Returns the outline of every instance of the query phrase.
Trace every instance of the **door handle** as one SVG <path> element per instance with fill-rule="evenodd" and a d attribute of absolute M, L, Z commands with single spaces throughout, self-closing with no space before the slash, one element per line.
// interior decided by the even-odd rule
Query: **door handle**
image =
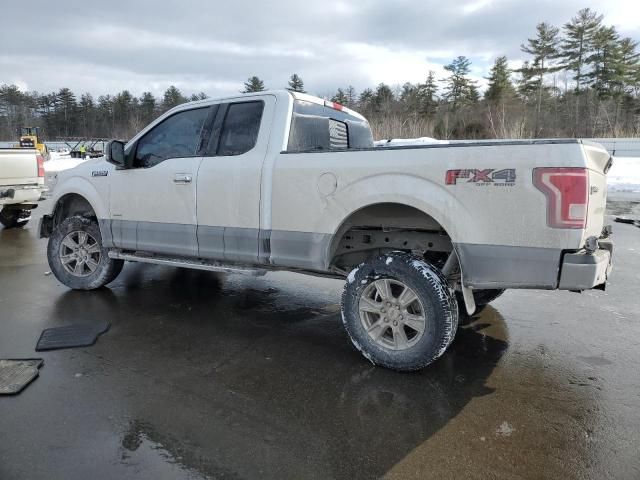
<path fill-rule="evenodd" d="M 192 182 L 192 176 L 188 174 L 176 174 L 173 179 L 174 183 L 181 184 L 187 184 Z"/>

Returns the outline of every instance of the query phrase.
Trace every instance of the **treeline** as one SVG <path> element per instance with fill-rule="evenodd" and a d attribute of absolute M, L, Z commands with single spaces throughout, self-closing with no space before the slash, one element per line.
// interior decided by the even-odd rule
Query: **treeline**
<path fill-rule="evenodd" d="M 537 25 L 534 35 L 519 47 L 527 58 L 518 69 L 512 69 L 506 56 L 496 58 L 487 76 L 488 86 L 482 95 L 470 74 L 472 61 L 461 55 L 444 67 L 446 78 L 436 78 L 435 72 L 428 72 L 424 82 L 393 87 L 383 84 L 357 92 L 353 86 L 338 89 L 329 99 L 361 112 L 369 119 L 376 138 L 431 136 L 444 139 L 469 138 L 602 137 L 640 136 L 640 55 L 637 42 L 630 38 L 621 37 L 614 27 L 603 24 L 603 16 L 587 8 L 580 11 L 560 28 L 543 22 Z M 147 92 L 137 99 L 126 90 L 114 96 L 106 95 L 94 99 L 88 92 L 78 97 L 67 88 L 51 94 L 26 93 L 11 85 L 2 85 L 0 89 L 0 138 L 12 138 L 17 124 L 31 124 L 43 126 L 48 138 L 60 136 L 91 136 L 128 138 L 157 115 L 184 101 L 206 98 L 204 92 L 187 98 L 175 87 L 169 87 L 161 100 Z M 261 91 L 268 87 L 258 76 L 252 76 L 244 84 L 244 92 Z M 285 88 L 304 93 L 304 81 L 294 73 Z"/>
<path fill-rule="evenodd" d="M 16 138 L 16 128 L 20 126 L 41 126 L 45 140 L 53 141 L 57 138 L 71 137 L 128 138 L 159 115 L 179 104 L 189 101 L 205 99 L 207 95 L 203 92 L 186 97 L 176 86 L 170 86 L 159 100 L 151 92 L 145 92 L 138 98 L 126 90 L 114 95 L 102 95 L 96 98 L 88 92 L 78 96 L 68 88 L 62 88 L 57 92 L 42 94 L 35 92 L 22 92 L 16 85 L 0 85 L 0 140 L 11 140 Z"/>

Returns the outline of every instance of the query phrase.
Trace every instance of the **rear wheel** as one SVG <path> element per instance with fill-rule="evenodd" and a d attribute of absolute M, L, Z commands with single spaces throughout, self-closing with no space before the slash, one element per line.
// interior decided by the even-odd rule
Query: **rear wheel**
<path fill-rule="evenodd" d="M 0 213 L 0 222 L 4 227 L 5 229 L 16 228 L 21 228 L 25 226 L 30 219 L 31 215 L 31 210 L 22 208 L 10 208 L 4 207 Z"/>
<path fill-rule="evenodd" d="M 402 252 L 394 252 L 363 263 L 351 272 L 347 279 L 342 299 L 342 316 L 345 327 L 355 347 L 374 364 L 402 371 L 418 370 L 430 364 L 442 355 L 452 341 L 457 328 L 458 309 L 454 293 L 438 269 L 422 260 Z"/>
<path fill-rule="evenodd" d="M 124 261 L 109 258 L 107 249 L 103 247 L 99 226 L 95 220 L 79 216 L 75 216 L 66 219 L 56 228 L 49 239 L 47 253 L 49 264 L 56 278 L 71 289 L 89 290 L 96 289 L 113 281 L 122 270 Z"/>

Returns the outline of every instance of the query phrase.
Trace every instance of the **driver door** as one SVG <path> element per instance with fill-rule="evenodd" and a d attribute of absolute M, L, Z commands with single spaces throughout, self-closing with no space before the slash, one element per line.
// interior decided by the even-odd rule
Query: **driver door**
<path fill-rule="evenodd" d="M 114 246 L 118 248 L 181 256 L 196 256 L 198 251 L 196 232 L 196 177 L 202 158 L 199 154 L 201 138 L 211 107 L 202 107 L 179 111 L 156 124 L 128 148 L 133 156 L 132 168 L 113 171 L 110 193 L 110 215 Z"/>

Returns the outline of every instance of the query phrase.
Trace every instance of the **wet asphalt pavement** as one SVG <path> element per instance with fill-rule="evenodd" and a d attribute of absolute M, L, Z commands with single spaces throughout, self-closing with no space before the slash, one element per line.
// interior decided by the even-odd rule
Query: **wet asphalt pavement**
<path fill-rule="evenodd" d="M 373 367 L 351 347 L 338 315 L 342 282 L 287 273 L 273 273 L 257 278 L 130 264 L 110 287 L 94 292 L 71 292 L 46 271 L 45 241 L 36 238 L 37 219 L 25 230 L 0 231 L 0 358 L 41 357 L 46 361 L 37 379 L 16 397 L 0 397 L 0 480 L 32 479 L 369 478 L 543 478 L 640 479 L 640 228 L 615 224 L 614 271 L 607 292 L 510 291 L 461 328 L 451 348 L 436 364 L 417 374 L 401 374 Z M 93 347 L 36 353 L 34 347 L 43 328 L 106 319 L 113 325 Z"/>

